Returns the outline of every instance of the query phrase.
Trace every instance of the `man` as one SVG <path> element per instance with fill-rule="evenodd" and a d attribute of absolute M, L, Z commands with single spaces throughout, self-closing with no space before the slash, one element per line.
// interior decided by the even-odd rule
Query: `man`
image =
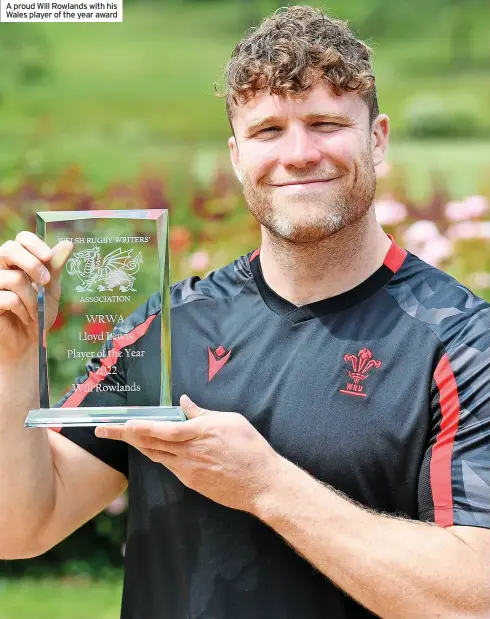
<path fill-rule="evenodd" d="M 63 429 L 60 433 L 22 428 L 23 415 L 35 400 L 34 303 L 23 274 L 40 283 L 40 266 L 47 264 L 51 281 L 47 288 L 54 309 L 59 295 L 58 275 L 71 249 L 64 244 L 48 249 L 36 236 L 23 233 L 2 248 L 0 350 L 2 396 L 0 446 L 2 553 L 4 559 L 43 553 L 107 505 L 129 483 L 129 515 L 122 617 L 129 619 L 349 619 L 379 616 L 385 619 L 490 618 L 490 307 L 461 284 L 397 246 L 380 228 L 374 215 L 375 167 L 384 160 L 390 120 L 378 111 L 368 49 L 344 25 L 307 6 L 279 10 L 239 43 L 227 68 L 227 109 L 234 134 L 229 143 L 233 166 L 243 186 L 248 207 L 262 226 L 262 247 L 201 280 L 193 276 L 172 286 L 173 400 L 183 406 L 189 420 L 182 423 L 129 422 L 125 427 Z M 92 382 L 93 391 L 68 393 L 59 406 L 157 404 L 160 300 L 156 294 L 117 329 L 119 335 L 131 332 L 124 345 L 146 351 L 144 357 L 119 356 L 113 373 L 102 375 L 103 360 L 113 344 L 107 342 L 103 358 L 93 359 L 80 383 Z M 96 384 L 140 383 L 142 392 L 101 391 Z M 22 363 L 23 391 L 14 384 Z"/>

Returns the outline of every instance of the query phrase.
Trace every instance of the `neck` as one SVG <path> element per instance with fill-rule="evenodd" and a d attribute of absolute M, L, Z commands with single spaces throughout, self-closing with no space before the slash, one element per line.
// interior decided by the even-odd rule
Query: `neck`
<path fill-rule="evenodd" d="M 335 296 L 353 288 L 365 280 L 381 266 L 389 249 L 391 242 L 375 219 L 374 209 L 370 209 L 365 218 L 322 241 L 309 244 L 296 244 L 272 235 L 262 226 L 262 241 L 260 253 L 260 261 L 264 278 L 269 287 L 280 296 L 298 306 Z"/>

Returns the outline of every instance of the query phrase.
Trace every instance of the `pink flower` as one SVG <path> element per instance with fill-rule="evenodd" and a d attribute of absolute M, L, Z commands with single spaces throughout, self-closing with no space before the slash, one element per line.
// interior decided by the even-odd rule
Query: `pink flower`
<path fill-rule="evenodd" d="M 405 243 L 409 248 L 411 247 L 416 248 L 430 240 L 438 238 L 440 235 L 438 227 L 434 222 L 427 220 L 419 220 L 410 226 L 404 233 L 404 239 Z"/>
<path fill-rule="evenodd" d="M 190 258 L 190 265 L 193 271 L 204 272 L 209 267 L 210 263 L 210 255 L 205 251 L 201 250 L 193 253 Z"/>
<path fill-rule="evenodd" d="M 116 516 L 121 514 L 126 511 L 127 507 L 127 498 L 126 494 L 123 494 L 118 497 L 110 504 L 106 507 L 105 511 L 112 516 Z"/>
<path fill-rule="evenodd" d="M 452 221 L 461 221 L 467 219 L 467 214 L 466 214 L 463 201 L 449 201 L 445 207 L 445 211 L 446 217 Z"/>
<path fill-rule="evenodd" d="M 475 238 L 486 239 L 490 239 L 490 222 L 465 221 L 453 225 L 448 229 L 447 234 L 450 239 L 470 239 Z"/>
<path fill-rule="evenodd" d="M 445 210 L 446 216 L 453 221 L 464 221 L 473 218 L 477 218 L 482 216 L 489 210 L 490 206 L 487 199 L 482 196 L 470 196 L 461 201 L 451 201 L 446 205 Z"/>
<path fill-rule="evenodd" d="M 407 215 L 407 209 L 403 204 L 393 199 L 389 196 L 387 196 L 379 199 L 374 202 L 376 217 L 377 221 L 382 225 L 396 225 L 404 221 Z"/>
<path fill-rule="evenodd" d="M 437 267 L 445 260 L 451 257 L 453 252 L 452 241 L 441 235 L 426 242 L 418 253 L 418 255 L 421 259 L 430 264 Z"/>
<path fill-rule="evenodd" d="M 486 197 L 482 196 L 470 196 L 465 199 L 466 206 L 472 217 L 480 217 L 488 212 L 490 208 L 490 204 Z"/>

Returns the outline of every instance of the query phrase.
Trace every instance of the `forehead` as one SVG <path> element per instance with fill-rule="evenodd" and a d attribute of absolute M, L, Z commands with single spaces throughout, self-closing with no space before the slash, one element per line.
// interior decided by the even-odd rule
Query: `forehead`
<path fill-rule="evenodd" d="M 272 116 L 283 120 L 295 118 L 302 118 L 310 114 L 341 115 L 349 117 L 354 122 L 362 122 L 368 119 L 369 112 L 366 104 L 356 91 L 343 92 L 339 95 L 336 95 L 331 85 L 324 81 L 318 81 L 311 89 L 300 95 L 290 95 L 284 97 L 263 91 L 258 92 L 246 104 L 236 105 L 233 109 L 233 127 L 240 132 L 245 132 L 249 127 L 267 117 Z"/>

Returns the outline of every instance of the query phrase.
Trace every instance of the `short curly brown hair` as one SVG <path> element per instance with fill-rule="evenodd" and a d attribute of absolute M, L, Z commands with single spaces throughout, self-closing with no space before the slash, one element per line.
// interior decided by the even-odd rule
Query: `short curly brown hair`
<path fill-rule="evenodd" d="M 225 98 L 227 115 L 232 128 L 234 107 L 250 100 L 258 90 L 266 89 L 269 93 L 282 96 L 299 95 L 308 90 L 320 76 L 330 84 L 338 95 L 346 91 L 356 91 L 367 104 L 371 123 L 379 113 L 375 83 L 371 62 L 371 49 L 364 42 L 357 40 L 345 21 L 330 18 L 319 9 L 297 5 L 278 9 L 258 25 L 247 31 L 247 35 L 237 44 L 225 69 L 226 90 L 221 94 L 215 86 L 217 96 Z"/>

